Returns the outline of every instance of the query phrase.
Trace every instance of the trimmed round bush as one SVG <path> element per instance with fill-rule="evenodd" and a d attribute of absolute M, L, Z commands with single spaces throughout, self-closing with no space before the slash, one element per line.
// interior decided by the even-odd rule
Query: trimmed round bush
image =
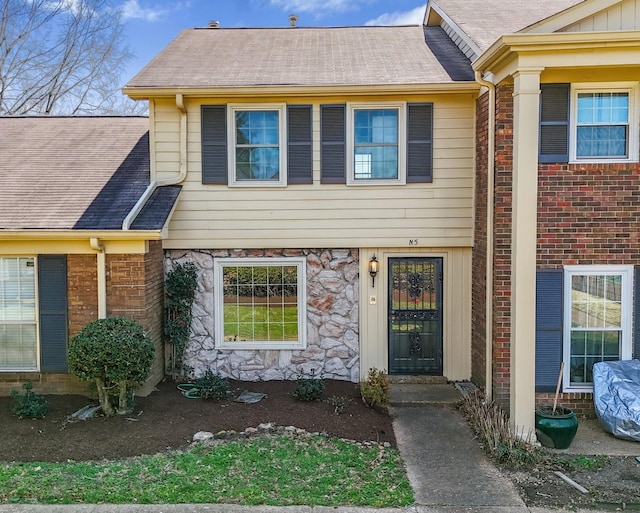
<path fill-rule="evenodd" d="M 119 317 L 114 317 L 91 322 L 69 341 L 68 362 L 72 373 L 83 380 L 93 380 L 96 384 L 99 400 L 104 414 L 110 416 L 115 413 L 109 395 L 118 395 L 118 405 L 115 412 L 123 415 L 132 411 L 134 389 L 146 380 L 150 371 L 154 355 L 154 346 L 147 338 L 142 327 L 135 321 Z"/>

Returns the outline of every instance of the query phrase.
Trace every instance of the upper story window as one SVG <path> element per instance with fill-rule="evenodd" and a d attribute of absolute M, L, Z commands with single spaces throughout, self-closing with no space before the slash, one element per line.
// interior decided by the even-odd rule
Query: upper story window
<path fill-rule="evenodd" d="M 541 84 L 540 139 L 540 162 L 608 163 L 617 162 L 635 162 L 639 161 L 638 128 L 640 118 L 637 106 L 638 83 L 607 83 L 603 84 L 586 83 L 582 84 Z"/>
<path fill-rule="evenodd" d="M 351 185 L 388 183 L 389 184 L 401 184 L 405 183 L 406 170 L 404 149 L 406 145 L 405 114 L 405 104 L 396 103 L 383 105 L 359 104 L 349 104 L 347 123 L 347 183 Z"/>
<path fill-rule="evenodd" d="M 629 155 L 629 115 L 630 97 L 629 92 L 594 91 L 584 92 L 576 91 L 576 116 L 575 139 L 576 159 L 627 159 Z"/>
<path fill-rule="evenodd" d="M 229 127 L 232 127 L 229 145 L 229 185 L 272 185 L 281 186 L 286 185 L 286 148 L 284 143 L 286 139 L 285 116 L 285 105 L 263 105 L 257 106 L 229 105 Z"/>

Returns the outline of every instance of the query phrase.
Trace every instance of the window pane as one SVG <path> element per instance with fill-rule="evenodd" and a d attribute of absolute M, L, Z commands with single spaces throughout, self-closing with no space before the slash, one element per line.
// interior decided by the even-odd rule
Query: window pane
<path fill-rule="evenodd" d="M 398 177 L 398 150 L 397 146 L 365 146 L 355 148 L 355 159 L 354 164 L 355 174 L 354 179 L 394 179 Z"/>
<path fill-rule="evenodd" d="M 622 289 L 621 284 L 622 277 L 618 275 L 587 276 L 573 275 L 572 280 L 572 298 L 571 321 L 572 327 L 602 328 L 620 328 L 622 321 Z"/>
<path fill-rule="evenodd" d="M 298 299 L 297 294 L 299 266 L 277 265 L 223 266 L 222 271 L 224 282 L 236 280 L 238 285 L 225 285 L 223 306 L 224 316 L 224 341 L 228 343 L 239 342 L 273 343 L 296 342 L 299 338 Z M 228 294 L 230 286 L 238 290 L 236 295 Z"/>
<path fill-rule="evenodd" d="M 4 325 L 0 324 L 0 368 L 5 369 L 27 370 L 37 368 L 37 349 L 36 326 L 34 322 L 33 324 L 8 324 Z"/>
<path fill-rule="evenodd" d="M 280 164 L 279 111 L 239 111 L 235 111 L 236 151 L 235 155 L 236 161 L 236 180 L 241 181 L 245 180 L 260 181 L 277 181 L 280 177 Z"/>
<path fill-rule="evenodd" d="M 236 148 L 236 178 L 239 180 L 279 180 L 279 148 L 275 148 L 257 148 L 253 149 L 245 148 Z"/>
<path fill-rule="evenodd" d="M 579 158 L 597 157 L 604 158 L 628 158 L 628 151 L 629 131 L 628 127 L 629 117 L 629 100 L 628 93 L 617 92 L 619 93 L 606 92 L 602 93 L 579 93 L 577 106 L 576 155 Z"/>

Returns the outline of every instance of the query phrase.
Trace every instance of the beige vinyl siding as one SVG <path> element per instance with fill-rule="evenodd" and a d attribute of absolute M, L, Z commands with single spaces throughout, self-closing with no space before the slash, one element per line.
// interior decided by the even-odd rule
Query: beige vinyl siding
<path fill-rule="evenodd" d="M 626 30 L 640 30 L 640 0 L 626 0 L 619 4 L 567 27 L 562 31 L 571 32 L 613 31 Z"/>
<path fill-rule="evenodd" d="M 345 99 L 328 98 L 296 101 L 313 106 L 313 184 L 263 188 L 255 187 L 233 187 L 201 184 L 201 155 L 200 110 L 202 104 L 211 103 L 204 100 L 187 102 L 188 116 L 188 174 L 183 186 L 180 201 L 169 226 L 169 237 L 163 242 L 166 249 L 195 248 L 255 248 L 346 247 L 369 246 L 404 247 L 409 245 L 409 240 L 417 240 L 420 247 L 449 247 L 472 246 L 472 228 L 474 144 L 474 100 L 472 94 L 453 94 L 430 97 L 424 96 L 401 99 L 411 102 L 434 102 L 434 183 L 397 186 L 351 186 L 320 183 L 320 104 L 344 103 Z M 179 167 L 179 116 L 174 102 L 155 100 L 152 127 L 155 136 L 152 143 L 156 166 L 153 176 L 161 180 L 177 176 Z M 349 101 L 362 101 L 364 98 L 354 98 Z"/>
<path fill-rule="evenodd" d="M 388 259 L 395 257 L 443 257 L 443 375 L 450 380 L 458 380 L 471 379 L 471 262 L 472 256 L 470 248 L 434 248 L 426 250 L 421 248 L 362 248 L 360 255 L 360 349 L 360 376 L 366 376 L 370 368 L 388 369 L 388 298 L 389 294 L 387 280 Z M 368 273 L 368 262 L 372 255 L 376 255 L 381 264 L 381 270 L 376 279 L 374 287 Z"/>

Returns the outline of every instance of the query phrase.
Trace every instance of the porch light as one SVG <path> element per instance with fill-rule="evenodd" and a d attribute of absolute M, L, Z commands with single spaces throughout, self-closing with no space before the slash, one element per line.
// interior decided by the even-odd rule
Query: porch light
<path fill-rule="evenodd" d="M 379 263 L 375 255 L 369 260 L 368 270 L 369 268 L 369 273 L 372 278 L 372 287 L 375 287 L 375 278 L 379 270 Z"/>

